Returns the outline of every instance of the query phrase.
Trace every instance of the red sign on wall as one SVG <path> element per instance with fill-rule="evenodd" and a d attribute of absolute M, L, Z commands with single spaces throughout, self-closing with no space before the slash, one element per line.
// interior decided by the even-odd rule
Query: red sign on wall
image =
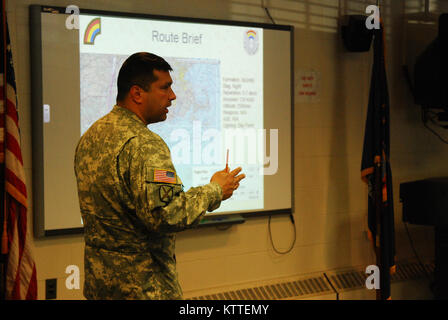
<path fill-rule="evenodd" d="M 320 92 L 320 73 L 316 71 L 312 70 L 308 71 L 304 70 L 300 70 L 297 74 L 296 79 L 296 96 L 298 101 L 307 102 L 315 102 L 319 100 Z"/>

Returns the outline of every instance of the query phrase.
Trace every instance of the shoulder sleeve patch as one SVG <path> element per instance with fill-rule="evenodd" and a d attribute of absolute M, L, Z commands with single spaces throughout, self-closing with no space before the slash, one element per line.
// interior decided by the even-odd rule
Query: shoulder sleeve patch
<path fill-rule="evenodd" d="M 153 181 L 156 182 L 168 183 L 172 184 L 176 184 L 177 182 L 176 173 L 173 171 L 161 169 L 154 169 Z"/>

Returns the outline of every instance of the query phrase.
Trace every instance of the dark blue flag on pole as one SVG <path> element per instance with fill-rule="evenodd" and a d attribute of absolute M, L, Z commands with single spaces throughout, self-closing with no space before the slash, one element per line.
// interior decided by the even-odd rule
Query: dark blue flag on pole
<path fill-rule="evenodd" d="M 394 215 L 391 168 L 389 159 L 390 155 L 389 100 L 385 62 L 385 49 L 383 24 L 381 28 L 374 31 L 374 58 L 364 139 L 361 170 L 361 178 L 369 185 L 368 208 L 368 219 L 369 237 L 372 242 L 376 255 L 376 262 L 380 272 L 380 287 L 377 291 L 377 299 L 385 300 L 391 298 L 390 279 L 391 273 L 395 272 L 395 264 Z"/>

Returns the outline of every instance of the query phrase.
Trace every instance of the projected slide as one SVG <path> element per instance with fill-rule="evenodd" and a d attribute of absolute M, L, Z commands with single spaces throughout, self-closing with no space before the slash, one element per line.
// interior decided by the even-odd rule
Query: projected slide
<path fill-rule="evenodd" d="M 162 56 L 172 67 L 173 89 L 177 97 L 169 111 L 167 121 L 148 125 L 149 129 L 160 135 L 169 146 L 174 164 L 186 191 L 191 187 L 207 184 L 213 173 L 225 167 L 226 152 L 229 148 L 229 164 L 231 168 L 242 166 L 247 177 L 232 198 L 222 203 L 216 212 L 264 209 L 264 181 L 262 173 L 264 149 L 262 133 L 263 125 L 263 29 L 249 27 L 183 23 L 103 16 L 80 15 L 79 43 L 81 135 L 98 119 L 108 113 L 114 107 L 117 92 L 116 81 L 121 66 L 128 56 L 136 52 L 146 51 Z"/>
<path fill-rule="evenodd" d="M 148 125 L 149 129 L 160 135 L 170 148 L 172 159 L 185 190 L 208 183 L 214 172 L 224 169 L 228 149 L 230 169 L 242 166 L 246 177 L 232 198 L 222 202 L 219 209 L 210 214 L 224 215 L 243 214 L 247 217 L 260 214 L 283 214 L 292 212 L 294 172 L 293 167 L 293 87 L 293 28 L 285 25 L 161 16 L 107 11 L 99 11 L 80 8 L 79 24 L 75 26 L 66 23 L 75 21 L 65 7 L 30 5 L 31 101 L 32 120 L 33 196 L 34 234 L 38 237 L 83 233 L 75 173 L 73 169 L 75 150 L 81 136 L 96 120 L 110 112 L 116 102 L 116 80 L 122 64 L 131 54 L 145 51 L 164 57 L 172 67 L 173 89 L 178 98 L 173 102 L 165 121 Z"/>

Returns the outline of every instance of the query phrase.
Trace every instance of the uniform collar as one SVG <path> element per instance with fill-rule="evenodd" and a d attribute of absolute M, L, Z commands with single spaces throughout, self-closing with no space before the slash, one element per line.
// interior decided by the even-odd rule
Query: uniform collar
<path fill-rule="evenodd" d="M 137 122 L 142 125 L 146 127 L 145 123 L 138 117 L 135 113 L 128 109 L 120 106 L 119 105 L 115 105 L 113 108 L 112 112 L 119 114 L 126 118 L 130 119 Z"/>

